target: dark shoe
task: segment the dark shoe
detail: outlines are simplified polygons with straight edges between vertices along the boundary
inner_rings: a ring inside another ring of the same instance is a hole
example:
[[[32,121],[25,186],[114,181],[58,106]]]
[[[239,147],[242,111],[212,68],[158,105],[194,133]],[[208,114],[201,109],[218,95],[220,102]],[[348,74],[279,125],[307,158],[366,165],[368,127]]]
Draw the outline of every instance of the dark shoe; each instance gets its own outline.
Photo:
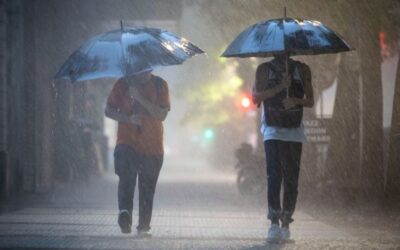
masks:
[[[131,230],[132,218],[128,211],[126,210],[121,210],[118,217],[118,223],[120,227],[122,233],[126,234],[131,233]]]

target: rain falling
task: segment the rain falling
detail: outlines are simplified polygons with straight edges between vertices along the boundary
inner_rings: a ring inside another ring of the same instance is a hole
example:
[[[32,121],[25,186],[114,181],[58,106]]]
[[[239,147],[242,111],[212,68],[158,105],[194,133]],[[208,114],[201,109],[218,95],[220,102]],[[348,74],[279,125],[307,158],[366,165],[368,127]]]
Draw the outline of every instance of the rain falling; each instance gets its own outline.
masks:
[[[341,249],[400,249],[400,47],[400,0],[253,0],[249,1],[237,0],[0,0],[0,249]]]

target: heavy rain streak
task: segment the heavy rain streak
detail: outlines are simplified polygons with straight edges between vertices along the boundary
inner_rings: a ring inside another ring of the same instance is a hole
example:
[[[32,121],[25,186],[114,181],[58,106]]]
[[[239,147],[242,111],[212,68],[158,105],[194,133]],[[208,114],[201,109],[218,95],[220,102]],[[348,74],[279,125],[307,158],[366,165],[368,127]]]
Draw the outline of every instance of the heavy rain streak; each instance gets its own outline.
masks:
[[[396,0],[251,0],[80,0],[0,0],[0,249],[343,249],[400,249],[400,12],[400,2]]]

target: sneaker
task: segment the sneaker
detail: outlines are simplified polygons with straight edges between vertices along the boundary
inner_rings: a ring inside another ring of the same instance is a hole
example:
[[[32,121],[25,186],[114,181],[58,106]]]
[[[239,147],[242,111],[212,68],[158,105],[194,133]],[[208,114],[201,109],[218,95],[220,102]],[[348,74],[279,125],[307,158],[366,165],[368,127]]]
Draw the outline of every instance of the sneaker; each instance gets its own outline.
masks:
[[[271,225],[268,231],[268,235],[267,242],[272,243],[278,243],[280,242],[281,232],[278,224],[271,224]]]
[[[282,227],[280,231],[280,236],[282,241],[286,242],[290,241],[290,232],[289,227]]]
[[[151,238],[152,236],[150,229],[148,230],[137,230],[137,237],[140,238]]]
[[[131,216],[127,210],[121,210],[118,217],[118,223],[120,227],[122,233],[126,234],[131,233],[131,228],[132,220]]]

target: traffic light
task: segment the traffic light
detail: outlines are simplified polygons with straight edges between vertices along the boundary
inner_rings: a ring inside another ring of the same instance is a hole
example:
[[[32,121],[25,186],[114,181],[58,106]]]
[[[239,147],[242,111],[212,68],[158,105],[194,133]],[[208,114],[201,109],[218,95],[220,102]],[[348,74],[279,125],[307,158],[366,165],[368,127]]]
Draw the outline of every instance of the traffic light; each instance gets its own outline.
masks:
[[[241,93],[239,96],[238,100],[237,98],[238,105],[241,111],[243,112],[247,112],[253,110],[253,106],[254,106],[250,97],[250,94],[246,93]]]
[[[204,130],[203,135],[204,139],[209,141],[210,140],[214,139],[215,135],[215,133],[213,129],[209,128],[208,128]]]
[[[205,149],[207,149],[212,145],[214,144],[215,140],[215,132],[214,128],[205,128],[202,133],[202,138],[200,142],[200,146]]]
[[[241,105],[242,107],[247,109],[248,108],[250,107],[251,103],[250,98],[246,96],[245,96],[243,97],[242,97],[241,101]]]

